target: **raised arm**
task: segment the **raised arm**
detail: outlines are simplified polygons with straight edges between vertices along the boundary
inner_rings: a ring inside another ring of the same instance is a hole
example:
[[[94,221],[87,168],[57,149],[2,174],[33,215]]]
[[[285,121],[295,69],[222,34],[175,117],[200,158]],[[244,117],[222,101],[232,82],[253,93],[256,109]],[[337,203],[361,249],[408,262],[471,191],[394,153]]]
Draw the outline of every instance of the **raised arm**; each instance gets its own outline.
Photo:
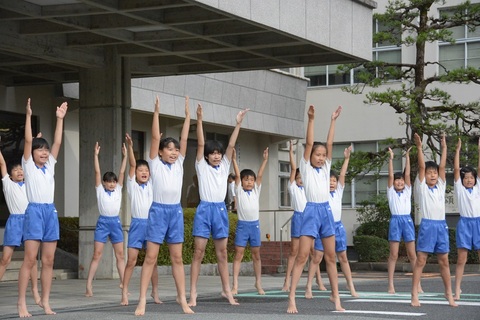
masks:
[[[241,124],[246,114],[250,109],[246,109],[241,111],[237,114],[236,119],[236,125],[229,140],[229,143],[226,150],[225,155],[230,161],[232,157],[232,151],[235,146],[238,135],[240,130]]]
[[[296,169],[296,162],[294,157],[293,146],[293,140],[290,140],[289,152],[290,166],[290,183],[294,183],[292,182],[295,181]]]
[[[152,123],[151,138],[151,142],[149,158],[152,160],[156,158],[158,156],[160,140],[161,138],[159,120],[159,112],[160,108],[159,103],[159,98],[160,97],[156,96],[153,116]]]
[[[259,170],[257,176],[256,182],[257,186],[260,186],[262,182],[264,170],[268,161],[268,147],[264,150],[263,155],[263,160]]]
[[[30,103],[31,103],[31,99],[29,98],[27,99],[26,112],[25,128],[24,147],[24,159],[27,160],[31,157],[33,136],[32,137],[31,119],[32,111]]]
[[[187,143],[191,117],[190,114],[189,102],[189,98],[187,95],[185,98],[185,118],[181,133],[180,142],[180,154],[184,157],[185,157],[187,148]]]
[[[135,174],[136,166],[136,160],[134,154],[133,146],[133,142],[129,134],[127,133],[125,138],[128,148],[129,168],[129,172],[128,174],[130,178],[133,178]]]
[[[456,146],[456,148],[454,158],[454,184],[460,177],[460,157],[461,145],[462,143],[460,138],[459,137]]]
[[[307,127],[306,138],[306,144],[304,152],[304,156],[305,161],[309,162],[310,160],[310,156],[313,148],[314,140],[314,119],[315,109],[313,105],[310,105],[307,113],[308,117]]]
[[[352,147],[351,145],[347,148],[345,148],[344,153],[344,161],[340,171],[338,183],[340,183],[343,188],[345,185],[345,179],[348,167],[350,155],[351,153]]]
[[[391,148],[389,146],[388,150],[389,154],[389,159],[388,172],[389,172],[387,184],[388,188],[390,188],[393,186],[394,178],[393,164],[394,154]]]
[[[327,148],[327,158],[332,161],[333,143],[334,139],[335,127],[336,119],[340,116],[342,109],[340,105],[336,110],[332,113],[330,126],[329,131],[327,137],[326,150]]]
[[[203,130],[203,109],[201,104],[198,104],[197,109],[197,126],[196,130],[197,138],[197,151],[196,160],[199,161],[204,157],[204,152],[205,140]]]
[[[232,153],[232,160],[234,169],[235,177],[235,185],[239,185],[241,181],[240,180],[240,172],[237,161],[236,160],[236,152],[235,148],[233,148]]]
[[[411,186],[411,172],[410,157],[410,153],[411,147],[409,147],[406,152],[405,157],[405,165],[404,180],[406,185]]]
[[[418,177],[420,181],[423,181],[425,176],[425,163],[422,145],[422,141],[420,137],[417,133],[416,134],[415,132],[414,137],[415,144],[417,148],[418,168]]]
[[[126,166],[127,158],[127,149],[125,143],[123,143],[122,148],[122,161],[119,174],[118,180],[118,184],[121,186],[123,186],[124,179],[125,175]]]
[[[439,176],[445,183],[446,179],[446,169],[447,151],[447,147],[446,138],[445,134],[443,134],[441,140],[441,147],[442,149],[440,162],[439,167]]]
[[[5,177],[8,174],[7,170],[7,166],[5,160],[1,151],[0,149],[0,168],[1,178]]]
[[[62,142],[63,130],[63,126],[64,118],[66,114],[68,107],[68,106],[67,102],[63,102],[56,110],[56,126],[54,136],[54,140],[51,149],[51,155],[56,159],[57,159]]]
[[[98,187],[101,183],[101,174],[99,161],[99,157],[100,147],[98,143],[99,142],[96,142],[94,150],[94,161],[95,179],[95,186]]]

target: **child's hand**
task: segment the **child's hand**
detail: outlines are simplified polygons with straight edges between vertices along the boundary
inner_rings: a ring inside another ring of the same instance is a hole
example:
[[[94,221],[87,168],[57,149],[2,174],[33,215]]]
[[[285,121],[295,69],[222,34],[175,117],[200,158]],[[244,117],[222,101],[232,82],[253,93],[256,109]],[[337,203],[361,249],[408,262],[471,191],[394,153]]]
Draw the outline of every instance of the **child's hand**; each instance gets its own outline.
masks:
[[[189,99],[189,96],[185,96],[185,115],[186,117],[190,117]]]
[[[59,107],[57,107],[56,113],[56,117],[60,119],[63,119],[65,117],[68,107],[68,106],[67,102],[63,102]]]
[[[125,143],[123,143],[122,146],[122,151],[123,157],[125,157],[127,153],[127,149]]]
[[[340,115],[342,110],[342,106],[339,106],[332,114],[331,120],[336,120]]]
[[[344,157],[345,159],[349,159],[351,154],[352,149],[352,145],[348,146],[350,147],[345,148],[344,153]]]
[[[155,107],[154,111],[158,113],[159,113],[160,109],[159,100],[159,98],[157,94],[155,101]]]
[[[456,148],[456,152],[459,152],[461,150],[461,146],[462,142],[460,138],[459,137],[457,143]]]
[[[441,146],[442,148],[446,148],[447,146],[446,141],[446,137],[445,133],[443,133],[441,139]]]
[[[95,145],[94,152],[95,156],[98,156],[100,151],[100,147],[98,142],[97,141]]]
[[[29,97],[27,100],[26,110],[26,114],[27,116],[31,116],[32,114],[31,104],[30,106],[31,99]]]
[[[198,104],[197,107],[197,121],[199,121],[203,119],[203,108],[201,104]]]
[[[313,105],[310,105],[307,113],[308,117],[309,120],[313,120],[314,118],[314,116],[315,110]]]
[[[390,147],[388,149],[389,155],[389,159],[392,160],[394,159],[394,153]]]
[[[263,158],[264,160],[268,160],[269,152],[268,153],[269,149],[268,147],[264,150],[263,154]]]
[[[416,134],[415,132],[414,137],[414,141],[417,147],[417,148],[421,148],[422,146],[422,142],[420,137],[417,132]]]
[[[241,124],[246,114],[246,113],[251,109],[247,108],[241,111],[237,114],[236,119],[237,124]]]
[[[125,138],[125,139],[127,143],[128,147],[129,148],[133,148],[133,141],[129,134],[127,132]]]

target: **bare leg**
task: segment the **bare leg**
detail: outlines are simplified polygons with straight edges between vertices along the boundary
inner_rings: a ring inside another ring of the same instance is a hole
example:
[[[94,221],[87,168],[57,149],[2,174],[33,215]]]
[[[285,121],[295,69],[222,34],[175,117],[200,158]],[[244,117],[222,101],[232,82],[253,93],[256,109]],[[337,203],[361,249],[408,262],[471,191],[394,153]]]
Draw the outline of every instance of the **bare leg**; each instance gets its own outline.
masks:
[[[41,280],[42,290],[41,305],[44,310],[45,314],[50,315],[56,314],[51,308],[49,304],[49,300],[51,289],[52,282],[53,268],[54,259],[57,243],[57,241],[53,241],[51,242],[44,242],[41,244],[42,252],[42,265]]]
[[[123,242],[119,242],[119,243],[112,244],[113,247],[116,260],[116,265],[117,269],[120,279],[120,288],[124,287],[123,286],[123,281],[125,269],[125,260],[123,246]]]
[[[188,304],[186,298],[185,279],[185,275],[182,255],[182,251],[183,243],[177,243],[175,244],[168,244],[171,259],[172,263],[172,271],[177,291],[177,296],[176,300],[178,304],[182,307],[183,312],[186,314],[192,314],[194,313]]]
[[[464,272],[464,270],[468,254],[468,250],[464,248],[458,248],[457,251],[458,256],[457,260],[455,278],[455,293],[454,300],[460,300],[461,292],[461,284]]]
[[[415,265],[413,272],[412,282],[411,299],[411,305],[415,307],[417,307],[421,306],[419,301],[418,294],[418,286],[420,282],[421,275],[426,262],[427,256],[428,258],[428,253],[422,252],[418,251],[420,252],[417,252],[417,257]]]
[[[215,250],[216,252],[218,269],[219,271],[222,284],[222,296],[228,300],[231,305],[237,305],[239,304],[233,297],[230,287],[229,280],[229,276],[227,256],[227,244],[228,238],[223,238],[221,239],[214,239]]]
[[[128,289],[130,280],[133,273],[134,268],[136,264],[139,251],[139,249],[135,248],[128,248],[128,255],[127,264],[125,268],[123,281],[121,305],[125,306],[129,304],[128,297]]]
[[[151,296],[156,304],[159,304],[164,303],[159,299],[158,290],[158,266],[159,265],[155,264],[152,274],[151,280],[152,288]]]
[[[388,293],[391,294],[395,294],[394,281],[394,276],[395,268],[398,257],[399,246],[399,242],[395,241],[391,241],[389,242],[390,248],[390,252],[388,260]]]
[[[18,312],[20,318],[29,317],[33,316],[28,312],[26,302],[26,293],[28,285],[29,278],[33,267],[36,263],[36,259],[40,245],[40,241],[31,240],[27,240],[24,244],[25,248],[24,259],[21,268],[19,272],[18,289],[18,300],[17,304]]]
[[[259,295],[265,295],[265,292],[262,287],[261,280],[261,262],[260,251],[260,247],[251,247],[251,251],[253,260],[254,271],[256,280],[255,284],[255,288],[256,288]]]
[[[290,279],[292,271],[296,256],[297,256],[299,243],[299,238],[292,238],[291,241],[291,250],[287,260],[287,267],[284,284],[282,290],[283,291],[288,292],[290,287]]]
[[[93,279],[96,273],[97,268],[102,256],[103,251],[104,247],[105,244],[101,242],[95,241],[94,244],[94,252],[90,266],[87,279],[86,290],[85,296],[88,297],[92,297],[93,295]]]
[[[322,242],[324,249],[324,257],[326,264],[331,290],[330,300],[335,306],[335,311],[345,311],[341,304],[338,287],[338,278],[336,262],[335,247],[335,236],[329,236],[331,237],[322,238]]]
[[[233,279],[232,290],[232,295],[234,295],[238,294],[238,278],[240,270],[241,262],[243,259],[245,247],[237,246],[235,246],[235,255],[233,263]]]
[[[302,273],[303,272],[303,268],[308,258],[311,247],[312,249],[314,238],[307,236],[301,236],[299,239],[299,248],[298,253],[296,257],[292,272],[291,286],[290,288],[288,304],[287,313],[298,313],[295,300],[296,296],[296,289]]]
[[[325,291],[328,289],[324,286],[321,275],[320,264],[319,264],[315,274],[316,278],[316,282],[319,290],[321,291]]]
[[[4,246],[3,249],[2,259],[0,261],[0,281],[3,277],[4,273],[5,273],[7,268],[11,261],[12,256],[14,251],[14,247],[12,246]]]
[[[319,269],[319,265],[321,261],[323,258],[324,252],[322,251],[317,250],[313,250],[313,252],[311,255],[310,265],[309,266],[307,282],[305,292],[305,298],[308,299],[313,299],[312,288],[313,279],[316,273]]]
[[[37,264],[36,262],[32,268],[30,276],[31,282],[31,289],[32,293],[35,303],[41,307],[43,307],[41,303],[41,297],[39,293],[38,286],[38,271]]]
[[[415,250],[415,242],[413,241],[405,243],[408,258],[409,259],[412,271],[413,271],[416,261],[417,258]],[[418,293],[423,293],[423,290],[421,284],[421,276],[418,285]]]
[[[197,284],[200,271],[200,267],[205,253],[205,250],[208,239],[200,237],[195,237],[194,242],[194,253],[193,260],[191,265],[190,286],[190,299],[188,303],[189,306],[192,307],[196,306],[197,292]]]
[[[457,307],[458,306],[454,300],[453,297],[451,285],[451,280],[449,263],[448,258],[448,253],[443,253],[445,254],[437,254],[438,264],[439,262],[441,276],[444,284],[445,292],[445,297],[449,303],[449,305],[453,307]]]
[[[147,242],[147,246],[146,253],[141,273],[140,291],[138,304],[134,314],[138,316],[145,314],[146,302],[146,295],[148,288],[149,283],[152,277],[153,270],[157,263],[157,259],[160,246],[160,244],[148,241]]]
[[[340,263],[341,269],[346,279],[347,285],[348,290],[349,290],[352,297],[358,297],[358,295],[356,292],[354,285],[351,271],[346,251],[342,251],[337,253],[337,256]]]

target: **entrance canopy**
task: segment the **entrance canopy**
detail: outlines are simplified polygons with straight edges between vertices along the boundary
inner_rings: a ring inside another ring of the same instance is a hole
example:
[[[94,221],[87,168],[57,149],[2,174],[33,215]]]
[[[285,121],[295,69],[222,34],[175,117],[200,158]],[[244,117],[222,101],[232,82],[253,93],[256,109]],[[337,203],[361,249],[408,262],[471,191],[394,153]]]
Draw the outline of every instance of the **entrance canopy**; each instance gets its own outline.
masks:
[[[368,58],[371,53],[371,43],[364,39],[371,36],[371,23],[366,23],[365,18],[371,19],[372,1],[345,0],[315,1],[300,0],[290,1],[271,0],[267,1],[223,0],[94,0],[0,0],[0,84],[8,86],[73,82],[79,81],[78,71],[84,68],[105,68],[105,49],[110,48],[123,57],[128,57],[132,77],[160,76],[292,67],[303,65],[320,65],[338,63],[346,63]],[[363,47],[358,51],[359,45],[354,44],[356,38]],[[360,39],[356,33],[364,33]],[[342,38],[346,44],[342,47]]]

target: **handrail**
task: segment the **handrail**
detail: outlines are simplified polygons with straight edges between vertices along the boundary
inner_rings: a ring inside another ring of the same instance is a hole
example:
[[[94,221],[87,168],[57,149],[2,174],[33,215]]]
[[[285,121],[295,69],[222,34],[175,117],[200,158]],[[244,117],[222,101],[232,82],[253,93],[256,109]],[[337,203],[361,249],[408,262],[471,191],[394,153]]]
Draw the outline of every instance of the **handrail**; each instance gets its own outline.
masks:
[[[288,223],[290,223],[293,217],[293,215],[281,226],[280,231],[280,259],[282,267],[284,267],[283,250],[283,231],[284,227],[288,225]]]

